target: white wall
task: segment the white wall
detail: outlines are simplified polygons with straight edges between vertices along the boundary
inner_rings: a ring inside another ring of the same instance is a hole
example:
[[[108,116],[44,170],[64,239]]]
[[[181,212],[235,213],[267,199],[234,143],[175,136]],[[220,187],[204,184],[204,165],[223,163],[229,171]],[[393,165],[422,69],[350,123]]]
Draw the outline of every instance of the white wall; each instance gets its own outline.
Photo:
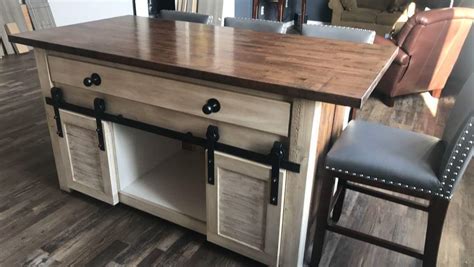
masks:
[[[132,0],[49,0],[52,12],[57,26],[61,26],[79,23],[125,15],[132,15],[133,13]],[[137,4],[137,15],[148,16],[146,0],[136,0]]]

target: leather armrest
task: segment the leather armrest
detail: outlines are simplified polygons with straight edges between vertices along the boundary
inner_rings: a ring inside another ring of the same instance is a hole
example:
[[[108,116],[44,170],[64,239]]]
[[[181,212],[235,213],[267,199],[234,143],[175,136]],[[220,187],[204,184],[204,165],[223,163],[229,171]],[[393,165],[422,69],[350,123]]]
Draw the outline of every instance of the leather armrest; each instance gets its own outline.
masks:
[[[403,66],[408,65],[408,64],[410,60],[410,56],[405,52],[401,49],[399,49],[398,53],[395,58],[393,62],[394,63],[399,64],[397,65]]]
[[[399,50],[393,62],[401,66],[406,65],[409,63],[410,57],[403,49],[399,48]],[[394,41],[390,39],[386,39],[381,36],[378,36],[378,34],[375,38],[374,44],[385,45],[389,45],[396,46],[396,45]]]

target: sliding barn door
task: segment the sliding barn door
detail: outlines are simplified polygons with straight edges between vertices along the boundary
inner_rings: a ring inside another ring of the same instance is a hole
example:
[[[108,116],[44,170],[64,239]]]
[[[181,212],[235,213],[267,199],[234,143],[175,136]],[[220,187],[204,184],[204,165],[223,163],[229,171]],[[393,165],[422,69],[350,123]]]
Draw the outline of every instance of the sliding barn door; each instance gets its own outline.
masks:
[[[83,193],[113,205],[118,204],[117,182],[116,184],[114,151],[112,133],[112,124],[107,122],[102,122],[105,145],[105,151],[98,148],[98,136],[96,130],[96,119],[71,112],[60,110],[61,125],[63,132],[63,138],[59,138],[62,160],[63,158],[69,188]]]
[[[215,185],[207,184],[207,240],[242,254],[271,266],[275,266],[278,261],[282,218],[283,196],[286,174],[285,170],[280,171],[277,206],[270,204],[270,197],[271,167],[222,153],[215,152]]]

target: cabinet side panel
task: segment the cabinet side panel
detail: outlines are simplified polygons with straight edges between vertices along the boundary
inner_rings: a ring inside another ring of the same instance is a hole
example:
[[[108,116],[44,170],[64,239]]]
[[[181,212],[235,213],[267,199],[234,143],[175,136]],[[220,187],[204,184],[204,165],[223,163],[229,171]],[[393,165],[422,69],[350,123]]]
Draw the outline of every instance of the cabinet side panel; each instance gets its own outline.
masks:
[[[54,117],[54,112],[52,107],[45,104],[45,107],[49,132],[57,171],[59,184],[60,188],[65,191],[70,191],[67,182],[64,165],[63,165],[61,152],[59,146],[59,138],[55,131],[57,131],[55,122]],[[53,86],[50,77],[46,51],[42,49],[36,48],[34,50],[41,89],[43,96],[50,96],[50,90]]]
[[[287,182],[285,192],[285,199],[283,215],[282,235],[280,253],[279,266],[303,266],[303,262],[306,238],[307,224],[309,213],[312,189],[316,165],[316,150],[318,142],[318,136],[320,129],[326,122],[320,121],[322,109],[322,103],[318,102],[300,99],[295,99],[293,103],[290,136],[289,160],[300,164],[300,173],[287,172]]]

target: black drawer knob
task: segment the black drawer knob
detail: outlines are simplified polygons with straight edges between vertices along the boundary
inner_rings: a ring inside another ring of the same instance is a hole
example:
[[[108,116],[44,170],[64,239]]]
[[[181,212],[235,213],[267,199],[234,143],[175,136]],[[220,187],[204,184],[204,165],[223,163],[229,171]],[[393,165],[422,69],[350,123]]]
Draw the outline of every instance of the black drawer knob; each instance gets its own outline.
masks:
[[[99,86],[101,83],[101,78],[99,74],[95,73],[94,73],[90,76],[92,77],[87,77],[83,80],[83,84],[87,87],[91,87],[93,85]]]
[[[202,110],[204,114],[208,115],[212,113],[217,113],[220,109],[220,104],[218,100],[213,98],[211,99],[209,99],[206,104],[202,107]]]

